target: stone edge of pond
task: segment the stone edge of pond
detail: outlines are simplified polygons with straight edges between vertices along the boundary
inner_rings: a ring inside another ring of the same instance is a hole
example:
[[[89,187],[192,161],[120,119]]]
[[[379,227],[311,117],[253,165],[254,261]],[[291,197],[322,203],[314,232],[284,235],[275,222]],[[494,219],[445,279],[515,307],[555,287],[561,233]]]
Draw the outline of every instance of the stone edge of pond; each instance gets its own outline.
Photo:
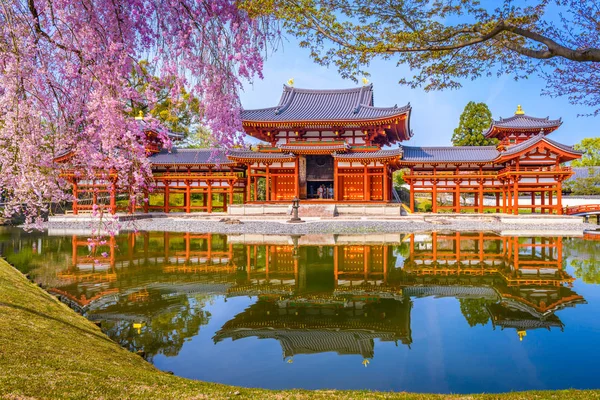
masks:
[[[467,217],[452,218],[446,217],[428,217],[416,219],[395,219],[381,220],[307,219],[306,223],[291,224],[279,219],[268,219],[264,220],[227,218],[198,218],[174,216],[170,217],[150,218],[128,221],[102,223],[92,223],[88,220],[77,220],[48,222],[45,226],[52,235],[90,234],[93,228],[97,230],[188,232],[194,233],[287,235],[326,234],[370,234],[393,233],[417,233],[451,231],[482,231],[493,232],[501,235],[560,236],[582,236],[584,231],[598,229],[597,225],[583,223],[582,219],[544,218],[536,216],[517,218],[482,217],[477,218]]]
[[[579,399],[600,398],[600,390],[533,391],[483,395],[453,395],[419,394],[363,391],[309,390],[269,390],[235,387],[180,378],[158,370],[138,356],[125,350],[102,333],[98,327],[57,300],[37,285],[29,281],[27,277],[0,257],[0,370],[4,371],[0,378],[0,399],[42,398],[52,399],[73,398],[97,398],[110,399],[141,398],[219,399],[224,398],[281,399],[285,398],[304,399],[354,398],[359,399],[463,399],[496,398],[500,399],[549,398],[566,398]]]

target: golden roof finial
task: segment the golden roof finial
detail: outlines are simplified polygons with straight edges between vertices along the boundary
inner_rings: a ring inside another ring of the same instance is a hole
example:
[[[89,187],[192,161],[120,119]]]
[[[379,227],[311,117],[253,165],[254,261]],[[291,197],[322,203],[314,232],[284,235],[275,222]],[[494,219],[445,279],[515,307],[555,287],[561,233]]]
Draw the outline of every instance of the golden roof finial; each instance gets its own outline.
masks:
[[[363,85],[367,86],[366,85],[370,82],[369,81],[366,77],[363,77],[362,80]]]
[[[294,84],[294,78],[290,78],[287,82],[288,87],[289,86],[292,86],[293,88]]]
[[[518,105],[516,110],[515,115],[523,115],[525,114],[521,106],[522,105]]]
[[[364,367],[367,367],[370,362],[369,360],[365,358],[366,359],[363,359],[362,365],[364,365]]]
[[[142,110],[139,110],[139,112],[137,116],[134,118],[137,120],[143,120],[144,116],[144,114]]]
[[[522,330],[523,331],[517,331],[519,338],[520,341],[523,341],[523,337],[527,336],[526,335],[526,331]]]

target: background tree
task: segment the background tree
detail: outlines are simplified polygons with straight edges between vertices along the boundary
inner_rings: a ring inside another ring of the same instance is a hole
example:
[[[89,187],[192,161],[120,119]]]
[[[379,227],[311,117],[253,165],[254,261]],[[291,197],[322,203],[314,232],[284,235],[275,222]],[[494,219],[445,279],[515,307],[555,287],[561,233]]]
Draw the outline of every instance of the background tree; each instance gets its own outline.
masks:
[[[592,138],[585,138],[580,142],[574,145],[575,150],[585,151],[581,159],[572,161],[571,165],[576,167],[585,166],[600,166],[600,137],[594,137]]]
[[[488,107],[485,103],[477,103],[470,101],[465,107],[463,113],[461,114],[458,127],[453,132],[452,141],[454,146],[478,146],[495,145],[498,141],[494,138],[488,139],[484,137],[483,132],[492,124],[492,115]]]
[[[301,46],[308,48],[313,59],[321,65],[334,65],[343,76],[356,80],[367,73],[363,69],[376,59],[392,60],[417,72],[414,76],[400,79],[400,83],[429,90],[461,87],[461,80],[496,74],[510,74],[517,80],[541,72],[548,84],[543,93],[553,96],[567,96],[572,103],[595,107],[595,115],[600,111],[600,8],[594,0],[531,1],[518,4],[513,1],[498,2],[474,0],[450,1],[411,0],[396,1],[366,0],[246,0],[245,6],[252,14],[272,13],[285,21],[284,27],[299,38]]]

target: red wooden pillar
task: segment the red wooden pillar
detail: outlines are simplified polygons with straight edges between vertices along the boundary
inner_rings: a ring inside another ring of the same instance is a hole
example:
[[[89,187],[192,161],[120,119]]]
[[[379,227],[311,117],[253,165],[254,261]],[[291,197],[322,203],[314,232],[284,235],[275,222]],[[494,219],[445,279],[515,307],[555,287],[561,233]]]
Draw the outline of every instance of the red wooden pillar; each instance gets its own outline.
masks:
[[[389,190],[388,171],[388,167],[387,163],[384,163],[383,167],[383,171],[382,180],[383,180],[382,184],[383,196],[383,201],[388,203],[389,199]]]
[[[433,213],[437,213],[438,212],[437,205],[437,180],[433,179],[435,180],[432,180],[432,211]]]
[[[414,182],[411,178],[410,184],[409,203],[409,207],[411,212],[414,213],[415,211],[414,184]]]
[[[367,162],[362,165],[364,166],[363,171],[363,200],[368,201],[370,197],[369,195],[368,178],[369,180]]]
[[[169,213],[169,189],[170,181],[165,180],[164,183],[164,211],[165,213]]]
[[[339,196],[339,189],[340,191],[339,185],[338,168],[339,168],[337,159],[334,159],[334,200],[338,202]],[[298,173],[298,170],[296,170],[296,173]],[[296,183],[297,181],[299,179],[296,179]]]
[[[514,188],[513,203],[514,201],[514,209],[513,207],[514,212],[512,212],[516,215],[519,214],[519,193],[518,182],[517,177],[515,177]]]
[[[460,213],[460,184],[459,182],[455,182],[454,201],[454,212],[456,213]]]
[[[541,202],[541,213],[544,214],[545,212],[545,196],[546,192],[545,189],[540,192]]]
[[[149,193],[146,189],[144,192],[143,205],[143,211],[144,213],[148,213],[149,211]]]
[[[78,188],[77,181],[75,178],[73,181],[73,201],[72,206],[73,214],[76,215],[78,214]]]
[[[484,209],[483,208],[484,203],[483,186],[483,179],[480,179],[479,182],[478,201],[478,211],[479,213],[483,213]],[[480,170],[481,172],[481,168],[480,166]]]
[[[495,192],[496,208],[496,213],[499,213],[500,211],[500,194],[499,192]]]
[[[532,205],[531,209],[531,213],[534,213],[535,211],[535,191],[532,191],[531,194],[531,205]]]
[[[270,201],[270,165],[268,162],[266,165],[265,190],[265,201]]]
[[[299,199],[300,197],[299,176],[299,160],[298,155],[295,160],[295,164],[294,185],[294,197]],[[337,161],[335,161],[334,164],[334,179],[337,179]],[[334,183],[334,189],[337,185],[337,183]]]
[[[207,212],[210,213],[212,212],[212,182],[209,180],[207,180],[208,187],[207,198]]]
[[[186,187],[184,203],[185,207],[185,212],[190,214],[191,210],[191,191],[190,182],[191,181],[187,180],[185,181]]]
[[[563,214],[562,203],[562,182],[559,181],[557,187],[557,212],[560,216],[561,215]]]
[[[234,180],[230,180],[228,181],[229,187],[229,192],[228,197],[229,195],[229,202],[228,200],[229,205],[231,205],[233,204],[234,194]]]
[[[110,211],[111,215],[116,213],[116,183],[114,182],[113,181],[110,187]],[[96,203],[96,193],[94,196],[94,203]]]

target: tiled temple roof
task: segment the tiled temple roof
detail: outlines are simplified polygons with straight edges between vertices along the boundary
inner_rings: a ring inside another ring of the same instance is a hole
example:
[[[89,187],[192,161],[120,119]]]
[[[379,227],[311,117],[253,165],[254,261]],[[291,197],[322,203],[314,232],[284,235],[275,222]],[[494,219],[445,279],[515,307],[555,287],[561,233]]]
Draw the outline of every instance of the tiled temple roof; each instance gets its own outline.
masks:
[[[250,161],[255,160],[284,161],[290,161],[295,160],[296,156],[293,154],[288,153],[272,152],[259,152],[247,150],[235,150],[230,152],[227,156],[230,160],[241,160],[239,161],[248,160]]]
[[[284,144],[278,145],[278,148],[283,151],[290,152],[296,154],[313,154],[317,152],[330,153],[335,152],[345,152],[351,147],[344,141],[320,142],[314,142],[306,141],[304,142],[292,142]]]
[[[500,118],[500,120],[494,120],[488,130],[483,134],[487,137],[494,136],[493,134],[498,128],[506,130],[524,130],[533,131],[537,130],[541,131],[543,129],[548,133],[557,128],[562,124],[561,119],[555,120],[550,120],[549,117],[543,118],[532,117],[524,114],[515,114],[514,116],[507,118]]]
[[[375,107],[373,100],[373,85],[358,87],[360,88],[322,90],[302,89],[284,85],[283,93],[279,103],[276,107],[250,110],[243,110],[241,116],[243,121],[330,121],[367,120],[384,118],[409,113],[411,109],[410,104],[403,107]]]
[[[427,163],[432,162],[490,162],[496,159],[500,153],[498,151],[495,146],[456,146],[434,147],[420,147],[402,146],[403,154],[402,161],[409,162],[423,162]]]
[[[333,157],[340,160],[357,160],[380,159],[384,159],[393,158],[399,156],[403,153],[401,147],[396,149],[384,150],[380,150],[367,152],[363,152],[341,153],[343,154],[334,153]]]
[[[185,149],[173,148],[170,150],[163,150],[148,157],[151,165],[171,165],[175,164],[186,165],[219,165],[236,164],[227,158],[225,150],[217,149]]]
[[[509,146],[502,152],[502,156],[516,154],[542,141],[545,141],[551,145],[556,147],[567,152],[575,154],[583,154],[583,152],[576,150],[571,146],[565,145],[555,141],[548,138],[542,133],[540,133],[518,144]]]
[[[591,176],[591,174],[596,175],[600,174],[600,166],[587,166],[585,167],[572,167],[573,175],[569,178],[566,180],[574,180],[582,178],[587,178]]]

